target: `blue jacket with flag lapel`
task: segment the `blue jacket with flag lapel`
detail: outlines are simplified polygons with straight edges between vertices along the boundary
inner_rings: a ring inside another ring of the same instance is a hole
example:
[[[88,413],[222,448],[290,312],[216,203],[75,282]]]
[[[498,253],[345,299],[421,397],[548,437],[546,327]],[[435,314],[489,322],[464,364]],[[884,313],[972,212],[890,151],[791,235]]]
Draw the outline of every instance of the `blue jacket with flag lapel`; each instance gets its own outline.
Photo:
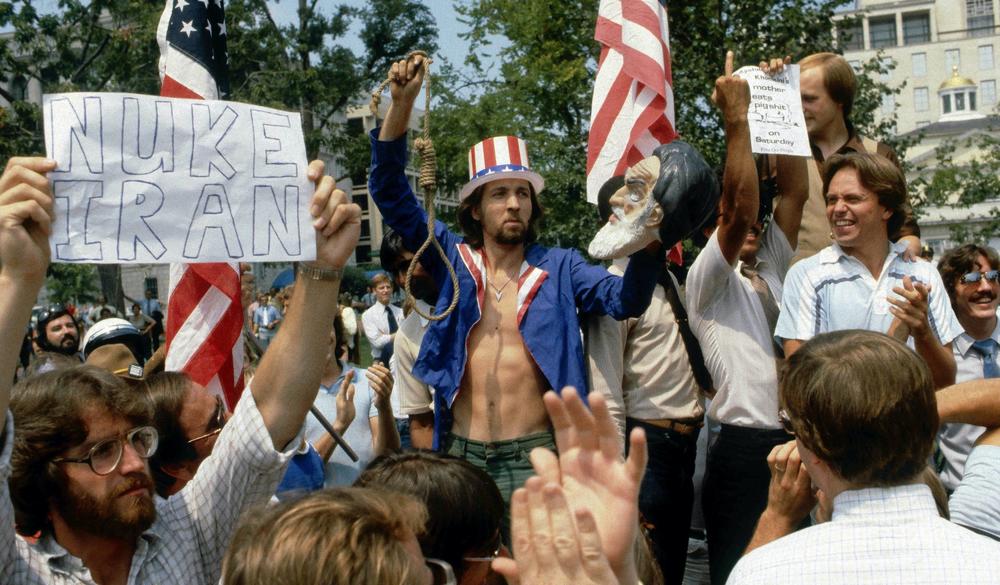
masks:
[[[526,249],[518,280],[518,326],[527,349],[551,387],[557,391],[572,385],[585,396],[588,387],[577,308],[583,313],[606,314],[618,319],[640,316],[650,303],[660,268],[656,260],[645,252],[635,253],[624,277],[613,276],[605,268],[588,264],[577,251],[530,244]],[[451,406],[458,393],[467,360],[467,341],[470,331],[479,322],[485,287],[485,256],[464,242],[463,238],[451,232],[443,222],[436,221],[435,235],[456,271],[461,292],[456,310],[445,319],[431,323],[423,339],[413,373],[435,389],[435,448],[439,448],[451,425]],[[372,157],[369,191],[387,224],[400,234],[406,247],[415,251],[427,237],[427,216],[417,202],[405,174],[407,155],[405,135],[394,141],[379,141],[377,128],[371,133]],[[447,269],[432,247],[421,258],[421,262],[437,282],[441,291],[434,313],[444,311],[451,303],[453,288]]]

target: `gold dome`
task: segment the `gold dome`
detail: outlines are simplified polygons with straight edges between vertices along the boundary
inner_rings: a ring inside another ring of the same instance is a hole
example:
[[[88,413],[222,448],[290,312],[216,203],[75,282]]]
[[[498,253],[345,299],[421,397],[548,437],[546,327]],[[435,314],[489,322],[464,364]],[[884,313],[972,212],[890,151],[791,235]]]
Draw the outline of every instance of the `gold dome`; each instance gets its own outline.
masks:
[[[940,85],[939,90],[952,89],[970,87],[976,87],[976,83],[972,79],[960,76],[958,70],[958,66],[953,66],[951,78],[947,80]]]

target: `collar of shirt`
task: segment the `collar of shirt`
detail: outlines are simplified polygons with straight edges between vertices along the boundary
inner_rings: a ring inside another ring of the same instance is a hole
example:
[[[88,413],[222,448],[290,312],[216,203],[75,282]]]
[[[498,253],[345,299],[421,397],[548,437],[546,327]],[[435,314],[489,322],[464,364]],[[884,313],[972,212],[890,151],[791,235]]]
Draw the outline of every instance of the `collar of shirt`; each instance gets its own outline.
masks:
[[[920,483],[882,488],[868,488],[844,491],[834,499],[833,522],[844,521],[881,524],[890,523],[904,523],[935,518],[939,515],[934,499],[929,488],[925,484]]]
[[[865,152],[864,146],[860,138],[856,132],[852,132],[845,144],[838,149],[834,154],[843,154],[849,152]],[[825,161],[822,153],[819,148],[812,144],[810,144],[811,149],[814,160],[821,163]]]
[[[59,544],[51,534],[46,534],[39,538],[33,548],[44,560],[52,571],[71,575],[89,570],[78,557],[74,556]],[[156,522],[152,526],[140,535],[138,545],[133,556],[133,565],[137,560],[142,561],[150,551],[155,551],[156,544],[160,541],[160,536],[155,532]]]
[[[342,371],[339,376],[330,386],[324,386],[321,382],[320,387],[322,391],[328,394],[336,394],[339,390],[340,386],[343,381],[346,374],[349,370],[357,370],[354,366],[342,360],[338,362]],[[360,372],[355,371],[355,383]]]
[[[420,310],[423,314],[432,314],[434,307],[420,299],[416,299],[415,304]],[[425,329],[429,325],[430,321],[422,316],[420,313],[416,313],[420,321],[421,327]]]
[[[967,357],[972,348],[972,344],[977,340],[964,331],[954,340],[955,348],[962,356]],[[990,338],[1000,344],[1000,318],[990,336]]]
[[[836,263],[845,258],[853,258],[842,249],[837,242],[832,242],[830,246],[824,249],[819,252],[819,261],[824,264],[831,264]],[[886,265],[896,256],[902,255],[907,249],[907,244],[904,242],[890,243],[889,250],[886,260]]]

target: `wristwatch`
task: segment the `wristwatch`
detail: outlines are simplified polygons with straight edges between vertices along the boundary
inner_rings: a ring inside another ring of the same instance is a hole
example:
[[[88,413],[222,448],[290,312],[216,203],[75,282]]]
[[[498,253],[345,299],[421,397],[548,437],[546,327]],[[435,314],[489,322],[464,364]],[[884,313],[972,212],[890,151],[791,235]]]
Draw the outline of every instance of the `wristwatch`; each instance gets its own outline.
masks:
[[[305,278],[318,281],[337,281],[341,280],[343,272],[342,268],[320,268],[309,262],[300,262],[298,265],[298,272]]]

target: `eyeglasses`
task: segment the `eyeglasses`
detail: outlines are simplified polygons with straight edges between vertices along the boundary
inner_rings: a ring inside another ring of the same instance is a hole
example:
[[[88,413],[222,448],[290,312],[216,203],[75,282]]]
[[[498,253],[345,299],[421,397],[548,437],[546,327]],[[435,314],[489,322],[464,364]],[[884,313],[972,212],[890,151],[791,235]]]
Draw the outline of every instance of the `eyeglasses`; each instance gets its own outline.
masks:
[[[792,435],[796,434],[791,420],[786,410],[782,409],[778,411],[778,418],[783,428],[788,434]]]
[[[86,457],[80,458],[60,457],[53,459],[53,463],[87,463],[95,474],[103,476],[112,473],[118,466],[122,458],[124,447],[125,446],[121,436],[111,439],[102,441],[91,447]],[[128,442],[140,458],[147,459],[155,453],[158,445],[158,431],[152,426],[141,426],[128,431],[124,437],[124,441]]]
[[[219,434],[225,425],[226,419],[226,409],[221,397],[217,395],[215,396],[217,404],[214,419],[215,425],[215,429],[207,433],[191,439],[186,442],[190,445],[192,445],[196,442],[218,434]]]
[[[463,561],[470,562],[491,562],[500,556],[501,549],[503,545],[498,533],[495,549],[492,554],[488,556],[474,557],[463,557]]]
[[[1000,271],[996,270],[991,270],[983,272],[976,271],[970,272],[961,276],[960,281],[963,284],[972,284],[979,283],[981,278],[985,278],[987,281],[995,283],[1000,281]]]
[[[451,565],[447,562],[442,560],[430,558],[425,558],[425,563],[432,573],[434,585],[458,585]]]

